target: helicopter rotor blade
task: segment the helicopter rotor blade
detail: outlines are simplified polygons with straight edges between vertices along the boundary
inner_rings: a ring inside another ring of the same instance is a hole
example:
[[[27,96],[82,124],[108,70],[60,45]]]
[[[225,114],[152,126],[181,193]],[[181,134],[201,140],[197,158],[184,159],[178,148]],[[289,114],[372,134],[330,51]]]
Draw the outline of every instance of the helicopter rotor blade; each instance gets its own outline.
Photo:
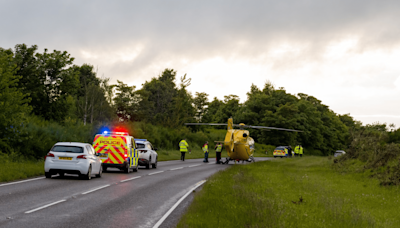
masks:
[[[227,124],[221,123],[184,123],[184,125],[201,125],[216,126],[227,126]]]
[[[303,132],[303,131],[291,129],[280,128],[272,127],[258,126],[244,125],[240,125],[236,124],[233,126],[245,128],[262,129],[280,130],[286,131],[299,132]]]

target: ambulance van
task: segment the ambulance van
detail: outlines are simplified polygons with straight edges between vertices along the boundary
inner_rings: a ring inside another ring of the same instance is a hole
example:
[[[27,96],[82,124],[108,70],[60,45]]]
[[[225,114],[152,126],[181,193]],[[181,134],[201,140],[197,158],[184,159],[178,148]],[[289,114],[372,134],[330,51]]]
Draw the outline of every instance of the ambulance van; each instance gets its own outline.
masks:
[[[105,131],[101,134],[97,134],[94,139],[93,146],[96,152],[99,156],[102,161],[102,165],[103,171],[106,171],[108,167],[117,168],[127,173],[131,170],[135,172],[138,170],[138,151],[135,144],[134,137],[130,136],[125,132],[111,132]]]

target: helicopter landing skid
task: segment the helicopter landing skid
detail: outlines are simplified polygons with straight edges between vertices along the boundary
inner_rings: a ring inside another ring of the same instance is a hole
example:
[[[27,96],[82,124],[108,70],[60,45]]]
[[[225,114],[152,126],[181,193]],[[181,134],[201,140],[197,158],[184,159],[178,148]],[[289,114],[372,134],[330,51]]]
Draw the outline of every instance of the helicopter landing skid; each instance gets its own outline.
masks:
[[[221,162],[221,164],[229,164],[229,161],[233,161],[231,160],[235,161],[235,165],[237,161],[238,163],[240,160],[230,159],[232,158],[226,158],[224,162]],[[242,162],[243,164],[245,161],[248,162],[256,162],[254,158],[255,157],[250,157],[248,160],[241,160]]]

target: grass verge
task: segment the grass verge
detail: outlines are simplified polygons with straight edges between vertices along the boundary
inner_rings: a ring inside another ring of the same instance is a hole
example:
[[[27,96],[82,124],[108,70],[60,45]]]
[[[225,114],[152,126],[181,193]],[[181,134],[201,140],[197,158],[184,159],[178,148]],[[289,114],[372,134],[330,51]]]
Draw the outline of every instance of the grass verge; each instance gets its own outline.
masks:
[[[0,166],[0,182],[5,182],[32,177],[43,175],[44,175],[44,162],[42,161],[36,161],[38,162],[32,161],[12,162],[6,161],[8,162],[1,163]]]
[[[311,157],[291,159],[276,159],[272,161],[260,162],[247,165],[238,165],[218,173],[209,179],[201,192],[197,193],[192,204],[179,223],[177,227],[398,227],[400,220],[398,215],[400,194],[398,186],[386,187],[379,186],[379,181],[362,173],[341,173],[332,169],[332,161],[324,157]]]

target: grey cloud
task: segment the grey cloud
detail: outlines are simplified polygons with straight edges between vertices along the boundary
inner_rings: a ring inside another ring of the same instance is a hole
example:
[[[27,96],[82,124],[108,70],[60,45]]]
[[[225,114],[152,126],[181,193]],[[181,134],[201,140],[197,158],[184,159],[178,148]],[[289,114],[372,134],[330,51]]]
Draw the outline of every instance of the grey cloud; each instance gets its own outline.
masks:
[[[7,48],[12,47],[17,43],[38,44],[40,48],[66,50],[79,58],[81,49],[111,51],[135,43],[142,43],[146,47],[137,60],[128,63],[119,63],[113,67],[121,75],[125,70],[137,72],[139,67],[143,68],[161,59],[183,57],[194,59],[201,59],[220,55],[226,57],[232,56],[253,57],[266,53],[278,43],[285,41],[301,44],[305,47],[303,51],[285,60],[276,60],[275,67],[279,68],[288,64],[298,65],[305,61],[320,59],[328,43],[352,35],[359,36],[361,39],[356,50],[360,52],[370,49],[389,48],[400,43],[400,28],[396,22],[400,20],[400,1],[390,1],[356,0],[350,1],[340,0],[322,1],[314,0],[272,1],[249,1],[229,0],[197,1],[170,1],[166,0],[154,1],[15,1],[0,1],[0,30],[2,34],[0,46]],[[237,42],[245,42],[240,47]]]

